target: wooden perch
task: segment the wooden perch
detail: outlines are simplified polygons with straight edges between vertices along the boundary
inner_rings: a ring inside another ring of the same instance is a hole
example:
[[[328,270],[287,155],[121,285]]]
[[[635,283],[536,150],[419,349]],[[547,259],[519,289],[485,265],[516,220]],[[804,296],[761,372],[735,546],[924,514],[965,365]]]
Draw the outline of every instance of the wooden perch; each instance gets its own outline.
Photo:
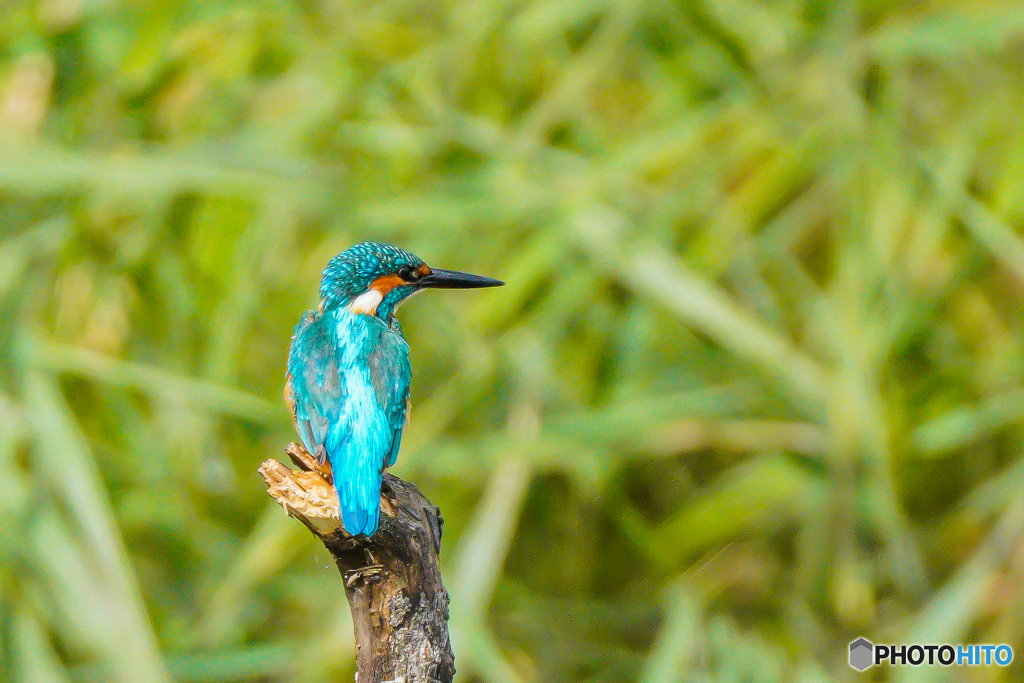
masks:
[[[382,513],[378,530],[371,538],[350,536],[342,527],[336,491],[328,481],[329,476],[300,444],[291,443],[286,450],[299,472],[273,459],[264,461],[259,470],[267,484],[269,493],[291,516],[300,520],[324,543],[339,568],[352,613],[356,643],[358,683],[451,683],[455,670],[447,626],[449,597],[442,583],[438,559],[443,521],[439,512],[414,485],[385,473],[381,503]]]

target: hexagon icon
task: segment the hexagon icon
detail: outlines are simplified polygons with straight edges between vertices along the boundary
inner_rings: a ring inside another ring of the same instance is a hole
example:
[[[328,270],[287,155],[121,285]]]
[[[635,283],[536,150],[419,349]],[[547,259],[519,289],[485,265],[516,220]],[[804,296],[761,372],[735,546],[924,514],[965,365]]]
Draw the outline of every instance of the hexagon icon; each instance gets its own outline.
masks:
[[[862,637],[850,643],[849,648],[849,663],[852,668],[862,672],[873,665],[873,644]]]

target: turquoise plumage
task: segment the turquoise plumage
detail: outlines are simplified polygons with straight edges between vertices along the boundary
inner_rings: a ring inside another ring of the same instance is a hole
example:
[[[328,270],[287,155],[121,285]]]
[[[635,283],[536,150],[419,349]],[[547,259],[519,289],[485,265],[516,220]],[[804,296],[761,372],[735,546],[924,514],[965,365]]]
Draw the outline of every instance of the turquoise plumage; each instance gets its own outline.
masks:
[[[305,314],[296,327],[288,358],[285,396],[291,406],[294,424],[306,449],[322,464],[330,463],[344,527],[351,534],[372,535],[378,529],[380,488],[384,471],[396,461],[408,412],[411,371],[408,346],[394,313],[405,298],[425,288],[464,288],[498,286],[500,281],[463,273],[428,268],[417,256],[391,245],[369,242],[353,246],[332,259],[322,275],[320,307]]]

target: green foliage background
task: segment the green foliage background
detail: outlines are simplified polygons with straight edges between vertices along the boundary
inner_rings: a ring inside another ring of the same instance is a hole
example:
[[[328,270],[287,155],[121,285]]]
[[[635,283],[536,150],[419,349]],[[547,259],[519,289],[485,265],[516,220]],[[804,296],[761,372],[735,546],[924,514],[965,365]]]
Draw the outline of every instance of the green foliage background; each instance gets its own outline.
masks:
[[[24,683],[350,680],[352,631],[337,572],[303,528],[270,503],[255,468],[294,437],[280,394],[289,335],[303,310],[315,306],[319,272],[333,254],[363,238],[396,242],[436,265],[504,278],[503,290],[427,294],[401,309],[415,368],[412,421],[395,473],[418,484],[446,515],[444,558],[459,679],[489,683],[548,681],[1021,681],[1021,667],[854,672],[846,666],[846,643],[861,635],[877,642],[1008,642],[1024,655],[1024,7],[1000,1],[651,0],[237,1],[14,0],[0,9],[0,681]]]

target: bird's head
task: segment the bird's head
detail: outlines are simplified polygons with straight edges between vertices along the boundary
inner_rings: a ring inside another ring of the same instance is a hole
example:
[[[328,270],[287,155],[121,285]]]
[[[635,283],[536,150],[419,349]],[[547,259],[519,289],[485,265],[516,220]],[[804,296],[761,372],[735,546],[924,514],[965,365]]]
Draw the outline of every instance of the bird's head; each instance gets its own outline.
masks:
[[[490,278],[453,271],[429,268],[419,257],[395,246],[374,242],[364,242],[353,246],[331,259],[323,274],[320,291],[324,307],[344,306],[355,313],[375,315],[387,320],[403,300],[425,288],[441,288],[456,289],[501,286],[503,282]]]

